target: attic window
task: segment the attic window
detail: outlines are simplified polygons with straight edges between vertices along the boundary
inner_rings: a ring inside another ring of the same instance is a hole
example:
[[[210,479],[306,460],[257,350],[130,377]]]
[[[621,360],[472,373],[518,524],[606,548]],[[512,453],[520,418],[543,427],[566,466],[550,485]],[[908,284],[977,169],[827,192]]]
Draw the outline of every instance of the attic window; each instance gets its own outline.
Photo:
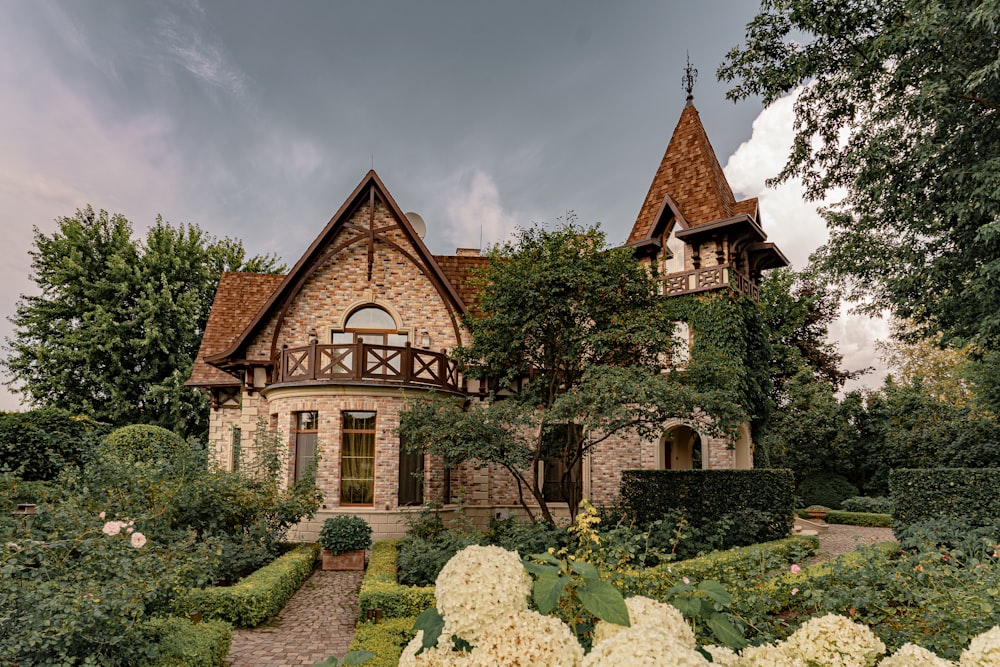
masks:
[[[367,306],[354,311],[347,320],[344,327],[345,330],[359,330],[370,331],[374,330],[387,331],[396,331],[396,324],[392,317],[383,309],[373,306]]]

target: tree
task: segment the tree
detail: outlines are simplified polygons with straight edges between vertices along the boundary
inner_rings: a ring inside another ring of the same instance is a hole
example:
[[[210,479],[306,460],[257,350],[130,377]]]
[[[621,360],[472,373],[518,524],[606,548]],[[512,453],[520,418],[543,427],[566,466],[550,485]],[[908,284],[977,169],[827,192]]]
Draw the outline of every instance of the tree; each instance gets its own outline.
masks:
[[[186,436],[206,432],[206,398],[183,384],[192,369],[220,275],[227,270],[278,272],[285,270],[272,255],[247,258],[241,242],[230,239],[216,240],[194,225],[173,227],[159,217],[142,242],[133,240],[131,223],[123,217],[86,207],[71,217],[59,218],[57,230],[48,236],[35,228],[35,249],[31,252],[34,281],[40,294],[21,296],[12,321],[16,332],[5,340],[7,355],[0,363],[10,376],[5,385],[23,394],[34,406],[55,406],[117,426],[138,423],[157,424]]]
[[[467,375],[480,378],[498,392],[489,400],[464,407],[455,404],[413,403],[401,417],[400,431],[409,446],[444,456],[447,464],[469,459],[503,467],[515,478],[523,507],[533,516],[525,495],[532,497],[545,521],[553,522],[544,490],[543,465],[559,466],[559,487],[574,517],[580,502],[580,464],[585,454],[610,438],[658,434],[668,416],[699,420],[714,431],[733,427],[747,417],[730,391],[695,390],[686,379],[701,372],[698,362],[662,373],[672,356],[674,320],[667,301],[658,296],[656,281],[626,248],[608,249],[599,228],[581,228],[570,222],[556,231],[537,227],[519,230],[515,240],[490,251],[490,263],[479,276],[479,313],[464,319],[472,341],[455,352]]]
[[[759,94],[766,105],[802,87],[795,104],[795,141],[778,181],[801,175],[809,197],[819,199],[836,188],[846,188],[845,198],[825,211],[831,239],[816,253],[820,268],[843,286],[854,301],[866,298],[868,310],[890,309],[897,317],[913,321],[921,335],[943,334],[943,342],[976,342],[986,354],[1000,349],[1000,162],[995,158],[1000,140],[1000,3],[993,0],[763,0],[759,14],[748,24],[745,44],[730,51],[718,72],[721,79],[737,83],[728,93],[734,101]]]

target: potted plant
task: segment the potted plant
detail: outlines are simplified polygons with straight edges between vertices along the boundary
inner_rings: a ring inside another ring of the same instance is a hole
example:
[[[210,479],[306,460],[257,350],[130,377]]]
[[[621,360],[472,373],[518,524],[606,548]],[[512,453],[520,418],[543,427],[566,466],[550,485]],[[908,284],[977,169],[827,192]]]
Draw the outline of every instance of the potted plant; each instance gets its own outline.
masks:
[[[371,546],[371,528],[366,521],[359,517],[350,515],[342,515],[326,519],[320,532],[319,541],[322,548],[322,570],[363,570],[365,562],[365,550]]]
[[[813,520],[824,520],[830,510],[829,508],[821,505],[811,505],[805,508],[805,511],[808,517]]]

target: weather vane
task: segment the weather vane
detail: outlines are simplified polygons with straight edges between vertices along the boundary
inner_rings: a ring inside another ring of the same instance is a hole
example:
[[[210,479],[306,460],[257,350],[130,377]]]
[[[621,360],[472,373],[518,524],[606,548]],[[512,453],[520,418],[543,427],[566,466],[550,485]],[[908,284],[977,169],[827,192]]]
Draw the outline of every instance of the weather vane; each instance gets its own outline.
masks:
[[[693,91],[695,82],[698,76],[698,70],[693,67],[690,61],[690,55],[688,51],[687,56],[687,62],[682,79],[682,84],[684,89],[687,93],[687,101],[689,102],[693,100]]]

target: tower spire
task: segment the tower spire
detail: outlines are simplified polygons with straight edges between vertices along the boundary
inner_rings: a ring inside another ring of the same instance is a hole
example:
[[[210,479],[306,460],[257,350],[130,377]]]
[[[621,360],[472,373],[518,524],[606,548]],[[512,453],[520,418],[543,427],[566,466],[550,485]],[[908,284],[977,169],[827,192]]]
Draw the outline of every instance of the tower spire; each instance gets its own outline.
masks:
[[[692,66],[689,51],[687,54],[687,62],[682,79],[682,85],[687,94],[686,101],[686,106],[692,105],[694,97],[693,92],[694,86],[698,76],[698,70]]]

